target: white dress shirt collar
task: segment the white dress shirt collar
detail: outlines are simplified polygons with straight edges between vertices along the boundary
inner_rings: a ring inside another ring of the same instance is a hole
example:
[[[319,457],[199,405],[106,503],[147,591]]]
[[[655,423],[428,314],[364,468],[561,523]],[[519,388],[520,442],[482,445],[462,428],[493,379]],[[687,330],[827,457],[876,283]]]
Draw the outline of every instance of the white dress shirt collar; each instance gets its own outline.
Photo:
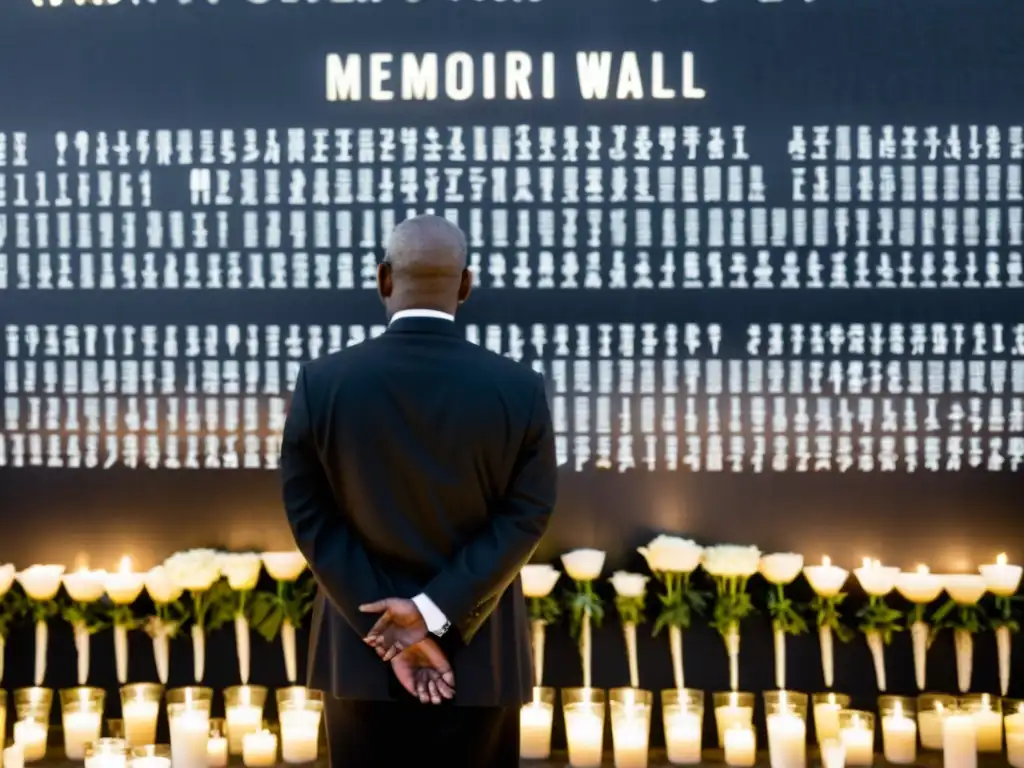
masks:
[[[397,312],[390,318],[389,325],[401,319],[408,318],[427,318],[440,319],[454,322],[455,317],[451,314],[435,310],[427,309],[410,309]]]

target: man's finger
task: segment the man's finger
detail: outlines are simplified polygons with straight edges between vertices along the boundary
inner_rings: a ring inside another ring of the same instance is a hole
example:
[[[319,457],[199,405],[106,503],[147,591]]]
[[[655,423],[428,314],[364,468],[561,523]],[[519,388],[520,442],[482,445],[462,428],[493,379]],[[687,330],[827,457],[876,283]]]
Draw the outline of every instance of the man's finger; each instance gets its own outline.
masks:
[[[439,677],[436,681],[436,687],[443,698],[450,700],[454,698],[455,692],[444,680],[443,677]]]
[[[383,661],[390,661],[404,650],[400,642],[396,641],[387,651],[383,657]]]
[[[392,622],[390,612],[385,611],[370,629],[366,636],[368,638],[376,636],[379,637],[384,635],[388,629],[392,626]]]
[[[430,680],[427,686],[430,697],[433,704],[441,704],[442,698],[438,689],[436,681]]]
[[[361,605],[359,608],[360,612],[367,613],[380,613],[386,611],[388,606],[387,600],[380,600],[375,602]]]
[[[426,684],[422,677],[418,677],[416,685],[417,695],[421,703],[425,704],[430,703],[430,699]]]
[[[443,681],[454,691],[455,689],[455,678],[453,673],[450,669],[443,672],[441,676]]]

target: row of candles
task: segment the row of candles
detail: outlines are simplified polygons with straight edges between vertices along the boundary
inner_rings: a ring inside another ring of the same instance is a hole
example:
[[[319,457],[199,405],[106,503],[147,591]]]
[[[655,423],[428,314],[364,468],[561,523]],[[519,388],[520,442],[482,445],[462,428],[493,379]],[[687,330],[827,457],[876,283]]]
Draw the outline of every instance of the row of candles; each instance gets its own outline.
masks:
[[[1024,701],[1005,700],[982,693],[958,698],[941,694],[923,694],[919,697],[879,696],[878,704],[884,760],[890,764],[911,765],[917,763],[918,747],[942,752],[944,768],[976,768],[979,753],[1002,753],[1005,732],[1007,762],[1014,768],[1024,768]],[[872,711],[850,709],[850,697],[832,691],[813,695],[789,691],[770,691],[763,693],[771,768],[806,768],[809,698],[815,733],[824,768],[874,765],[876,716]],[[647,768],[653,697],[652,691],[624,688],[610,690],[571,688],[560,691],[571,768],[597,768],[602,765],[606,713],[610,710],[613,755],[616,768]],[[705,693],[690,689],[671,689],[660,692],[668,762],[674,765],[695,765],[701,762]],[[718,744],[729,767],[748,768],[756,763],[757,739],[754,723],[755,696],[752,692],[715,692],[713,704]],[[549,758],[556,693],[552,688],[535,688],[533,700],[521,710],[521,757],[541,760]]]
[[[122,719],[107,722],[111,737],[101,738],[107,693],[102,689],[85,686],[59,690],[65,756],[71,761],[84,761],[86,768],[143,768],[225,768],[230,756],[241,756],[247,768],[266,768],[278,763],[280,731],[280,755],[285,763],[308,764],[317,759],[324,698],[321,692],[296,686],[276,690],[278,725],[276,730],[263,718],[268,688],[245,684],[223,690],[225,718],[211,718],[214,691],[208,687],[192,686],[166,690],[156,683],[127,684],[120,689]],[[43,759],[47,753],[50,716],[54,695],[52,688],[30,687],[13,691],[14,711],[13,740],[3,752],[2,768],[16,768]],[[170,745],[157,744],[157,726],[162,702],[166,702],[170,739]],[[0,734],[6,733],[7,693],[0,690]]]

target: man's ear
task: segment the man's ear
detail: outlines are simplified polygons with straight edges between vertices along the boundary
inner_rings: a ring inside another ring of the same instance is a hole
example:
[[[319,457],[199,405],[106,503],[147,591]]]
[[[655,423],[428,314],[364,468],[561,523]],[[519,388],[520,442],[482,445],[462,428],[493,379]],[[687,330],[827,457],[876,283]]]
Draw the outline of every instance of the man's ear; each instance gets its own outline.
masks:
[[[390,265],[386,263],[382,263],[378,265],[377,274],[377,278],[378,294],[382,300],[390,297],[393,290],[393,286]]]
[[[458,296],[459,303],[461,304],[467,300],[472,290],[472,273],[469,268],[465,268],[462,273]]]

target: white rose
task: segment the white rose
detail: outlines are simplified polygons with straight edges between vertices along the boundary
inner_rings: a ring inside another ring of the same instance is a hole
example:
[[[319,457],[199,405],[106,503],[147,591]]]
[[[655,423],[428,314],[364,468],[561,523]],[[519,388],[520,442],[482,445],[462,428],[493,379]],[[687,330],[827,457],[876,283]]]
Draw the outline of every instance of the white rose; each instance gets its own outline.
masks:
[[[193,549],[173,554],[163,564],[169,578],[184,590],[195,592],[207,591],[221,576],[218,551],[210,549]]]
[[[583,548],[571,551],[560,556],[566,572],[571,578],[577,581],[591,581],[599,577],[604,564],[606,553],[600,550]]]
[[[16,578],[29,597],[39,602],[51,600],[57,595],[61,585],[61,578],[65,570],[65,566],[55,565],[34,565],[17,574]]]
[[[959,604],[968,605],[977,603],[985,593],[987,586],[984,577],[978,574],[948,574],[941,577],[946,591],[953,600]]]
[[[12,564],[4,564],[0,566],[0,597],[3,597],[10,589],[14,582],[16,571],[16,567]]]
[[[855,575],[866,593],[873,597],[883,597],[889,593],[895,588],[900,572],[900,568],[883,566],[876,560],[865,559],[862,566],[854,570]]]
[[[249,591],[256,587],[262,567],[262,560],[259,554],[253,553],[221,553],[218,558],[220,570],[226,578],[231,589],[237,591]]]
[[[800,573],[804,564],[804,559],[802,555],[793,553],[775,553],[762,556],[759,567],[761,573],[769,583],[780,585],[787,585],[794,581]]]
[[[824,556],[821,565],[805,566],[804,571],[805,577],[817,595],[829,598],[837,596],[847,580],[849,573],[846,569],[833,565],[829,557]]]
[[[979,572],[986,581],[988,591],[999,597],[1012,597],[1017,593],[1024,570],[1020,565],[1012,565],[1008,563],[1007,555],[1004,553],[997,556],[996,563],[979,566]]]
[[[642,598],[644,595],[649,577],[639,574],[620,571],[616,571],[609,580],[612,584],[615,591],[618,596],[626,598]]]
[[[181,596],[184,589],[171,580],[166,569],[162,566],[156,566],[145,574],[145,587],[150,597],[155,603],[164,604],[173,602]]]
[[[101,570],[97,571],[80,570],[71,574],[64,574],[63,579],[63,585],[69,596],[75,601],[81,603],[91,603],[101,598],[105,591],[106,572]]]
[[[263,552],[262,557],[263,563],[269,575],[276,580],[289,582],[296,581],[306,568],[307,564],[302,554],[296,550],[291,551],[271,552]]]
[[[528,564],[522,567],[521,575],[524,593],[527,598],[543,598],[549,595],[560,577],[561,573],[549,564]]]
[[[759,567],[761,554],[760,550],[755,546],[719,545],[706,548],[704,552],[703,565],[705,570],[713,576],[726,577],[748,577],[756,573]]]
[[[918,570],[913,572],[901,571],[897,577],[895,587],[898,593],[910,602],[921,604],[927,604],[935,600],[941,593],[944,587],[942,577],[931,573],[922,565]]]
[[[700,565],[703,549],[693,541],[679,537],[663,535],[659,535],[646,546],[638,548],[638,552],[644,556],[650,569],[656,572],[690,573]]]

